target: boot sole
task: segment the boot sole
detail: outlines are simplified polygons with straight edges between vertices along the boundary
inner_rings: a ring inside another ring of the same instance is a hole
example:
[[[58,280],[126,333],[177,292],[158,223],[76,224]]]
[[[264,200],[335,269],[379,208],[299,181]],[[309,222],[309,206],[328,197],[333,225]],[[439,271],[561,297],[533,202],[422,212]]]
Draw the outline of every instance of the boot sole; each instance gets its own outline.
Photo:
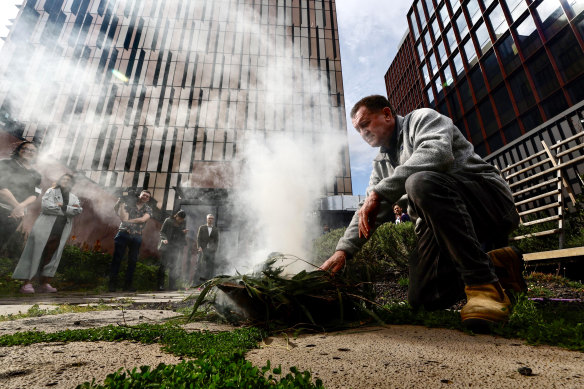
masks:
[[[463,325],[469,330],[475,333],[484,334],[493,332],[494,327],[501,322],[498,322],[487,320],[480,318],[469,318],[462,321]]]
[[[521,253],[516,247],[505,247],[507,248],[491,251],[488,254],[495,267],[495,271],[503,288],[508,291],[512,291],[518,293],[527,292],[527,285],[522,274],[524,267],[524,261]],[[505,256],[505,262],[498,258],[495,252],[501,250],[505,251],[501,254]]]

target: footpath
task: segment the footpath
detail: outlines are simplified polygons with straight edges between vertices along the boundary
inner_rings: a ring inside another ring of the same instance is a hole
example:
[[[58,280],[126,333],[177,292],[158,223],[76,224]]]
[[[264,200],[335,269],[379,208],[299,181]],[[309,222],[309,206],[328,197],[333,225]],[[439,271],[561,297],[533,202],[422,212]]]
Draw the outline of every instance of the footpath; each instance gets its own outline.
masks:
[[[331,333],[306,334],[295,336],[291,334],[278,334],[264,340],[258,349],[251,350],[245,358],[260,368],[270,359],[272,367],[281,365],[284,373],[294,365],[301,371],[310,370],[314,378],[322,379],[326,388],[439,388],[443,387],[502,388],[584,388],[584,353],[547,346],[531,346],[520,340],[501,338],[489,335],[474,336],[455,330],[404,325],[393,325],[381,327],[368,327]],[[180,363],[182,358],[164,352],[158,344],[126,342],[96,342],[40,343],[27,346],[0,347],[0,388],[72,388],[85,381],[103,382],[107,375],[119,369]],[[170,292],[82,294],[78,293],[64,293],[0,298],[0,315],[25,313],[36,304],[40,310],[51,310],[60,305],[109,305],[114,309],[77,313],[67,313],[0,321],[0,335],[33,330],[49,332],[114,325],[134,325],[144,323],[160,323],[179,314],[175,307],[190,307],[194,302],[185,300],[196,290]],[[204,322],[194,322],[182,326],[188,330],[229,331],[234,327]]]

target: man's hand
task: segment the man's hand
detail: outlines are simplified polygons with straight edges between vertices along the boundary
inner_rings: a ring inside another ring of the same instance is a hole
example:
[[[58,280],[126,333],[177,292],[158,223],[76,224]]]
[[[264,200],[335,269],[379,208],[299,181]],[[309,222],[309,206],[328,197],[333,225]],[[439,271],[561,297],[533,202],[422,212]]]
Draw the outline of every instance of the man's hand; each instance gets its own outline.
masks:
[[[203,251],[202,247],[199,247],[198,250],[199,252],[203,252]]]
[[[359,219],[359,238],[363,237],[368,238],[370,237],[375,227],[375,223],[377,215],[379,211],[380,205],[381,200],[379,195],[372,190],[365,200],[363,206],[359,209],[358,213]]]
[[[24,217],[25,211],[25,207],[19,205],[15,207],[14,208],[9,216],[9,218],[19,219],[23,217]]]
[[[344,267],[346,262],[347,256],[345,252],[339,250],[334,253],[331,257],[320,266],[320,270],[329,271],[333,275]]]
[[[167,243],[168,245],[168,240],[162,240],[161,242],[166,245]]]

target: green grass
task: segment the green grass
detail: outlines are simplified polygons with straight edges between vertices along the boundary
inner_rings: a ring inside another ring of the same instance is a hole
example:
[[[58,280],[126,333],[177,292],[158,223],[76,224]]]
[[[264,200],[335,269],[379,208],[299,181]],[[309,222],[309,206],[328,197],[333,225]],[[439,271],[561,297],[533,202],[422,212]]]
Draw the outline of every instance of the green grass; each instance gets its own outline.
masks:
[[[318,379],[313,383],[309,372],[300,372],[295,368],[291,368],[289,373],[283,373],[280,367],[272,368],[269,363],[261,368],[254,367],[243,357],[246,351],[256,347],[258,343],[267,333],[255,328],[236,329],[230,332],[211,333],[207,331],[199,332],[188,332],[178,326],[170,325],[149,325],[145,324],[131,327],[123,326],[109,326],[100,328],[73,330],[50,333],[30,331],[0,336],[0,346],[27,345],[44,342],[105,341],[136,341],[147,344],[160,343],[163,349],[175,355],[196,359],[184,361],[177,365],[169,365],[161,364],[154,368],[144,366],[130,370],[121,369],[107,377],[103,384],[99,384],[94,381],[81,384],[77,388],[135,388],[152,387],[183,388],[189,387],[222,388],[319,388],[323,385]]]
[[[552,304],[541,304],[528,300],[527,296],[519,295],[510,318],[509,322],[493,327],[493,334],[508,338],[522,339],[533,345],[544,344],[584,352],[584,308],[580,306],[575,306],[568,303]],[[454,329],[467,332],[460,320],[460,314],[456,311],[438,311],[428,312],[423,310],[415,311],[408,305],[404,303],[386,305],[387,311],[379,312],[379,317],[388,324],[402,324],[421,325],[429,327]]]

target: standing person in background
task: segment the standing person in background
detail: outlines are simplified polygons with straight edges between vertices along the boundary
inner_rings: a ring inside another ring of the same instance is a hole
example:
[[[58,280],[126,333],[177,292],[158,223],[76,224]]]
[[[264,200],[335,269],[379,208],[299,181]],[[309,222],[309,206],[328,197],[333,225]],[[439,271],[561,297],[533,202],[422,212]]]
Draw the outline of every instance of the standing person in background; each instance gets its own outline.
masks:
[[[117,287],[117,280],[121,262],[128,247],[128,263],[124,288],[127,291],[135,291],[132,285],[134,273],[142,240],[142,231],[146,223],[150,218],[152,214],[152,208],[147,204],[150,200],[152,194],[147,190],[142,190],[136,202],[132,204],[123,203],[119,198],[114,206],[114,210],[121,220],[118,232],[114,239],[114,252],[110,272],[109,291],[114,292]]]
[[[72,218],[82,212],[79,199],[70,191],[74,183],[74,177],[70,174],[64,174],[53,186],[46,191],[42,198],[42,209],[41,213],[35,222],[27,241],[17,266],[12,277],[16,279],[25,280],[25,284],[20,289],[20,293],[35,293],[31,280],[40,272],[40,292],[54,293],[58,290],[49,284],[58,267],[65,244],[71,232],[72,226]]]
[[[212,214],[208,214],[206,219],[208,223],[199,227],[197,237],[198,252],[200,253],[199,258],[199,278],[204,281],[214,277],[215,276],[216,254],[219,244],[219,232],[217,227],[214,227],[214,217]]]
[[[187,230],[185,224],[186,212],[180,209],[174,216],[165,219],[160,232],[160,241],[158,247],[161,257],[161,261],[158,272],[158,284],[160,290],[164,290],[165,276],[166,267],[169,271],[169,285],[168,290],[177,290],[177,282],[181,274],[182,256],[186,242],[186,236]]]
[[[398,224],[411,221],[410,217],[407,213],[403,212],[403,210],[398,204],[394,204],[393,209],[395,217],[395,224]]]
[[[23,141],[17,145],[9,159],[0,160],[0,250],[2,250],[20,224],[25,214],[27,206],[33,203],[41,192],[40,188],[41,176],[32,166],[37,154],[37,148],[34,143],[27,141]]]

